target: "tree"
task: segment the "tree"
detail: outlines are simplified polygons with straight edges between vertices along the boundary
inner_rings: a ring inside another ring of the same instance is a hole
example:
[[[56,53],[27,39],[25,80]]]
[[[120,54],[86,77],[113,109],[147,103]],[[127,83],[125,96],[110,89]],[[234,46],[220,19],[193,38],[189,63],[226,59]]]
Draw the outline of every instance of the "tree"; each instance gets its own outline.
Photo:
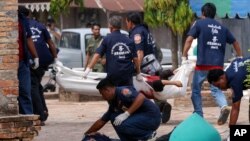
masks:
[[[76,5],[80,5],[78,6],[83,7],[83,0],[51,0],[50,5],[50,12],[52,16],[57,18],[61,13],[66,13],[70,10],[69,9],[70,4],[74,3]]]
[[[193,13],[190,7],[189,8],[188,0],[144,0],[144,20],[149,26],[153,27],[157,27],[165,25],[170,28],[170,29],[172,33],[172,43],[173,43],[171,47],[172,56],[173,68],[177,68],[178,66],[178,39],[178,35],[182,37],[184,32],[188,29],[190,25],[193,20]]]

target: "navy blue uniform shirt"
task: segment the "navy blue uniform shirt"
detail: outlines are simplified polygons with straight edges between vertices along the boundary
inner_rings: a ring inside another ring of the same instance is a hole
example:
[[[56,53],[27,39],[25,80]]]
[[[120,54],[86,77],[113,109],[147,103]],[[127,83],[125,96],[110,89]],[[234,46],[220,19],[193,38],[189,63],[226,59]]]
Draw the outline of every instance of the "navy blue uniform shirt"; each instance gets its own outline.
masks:
[[[138,93],[134,87],[132,86],[125,86],[123,87],[116,87],[114,98],[110,101],[108,101],[109,105],[109,108],[107,112],[103,115],[101,119],[104,121],[109,121],[111,117],[112,113],[117,113],[119,114],[125,112],[131,106],[135,99],[138,95]],[[143,103],[142,104],[133,114],[139,113],[149,117],[154,117],[158,118],[161,116],[159,108],[151,101],[149,99],[145,98]]]
[[[119,30],[113,32],[105,37],[104,38],[100,46],[96,49],[96,53],[100,54],[101,56],[106,55],[106,67],[107,77],[108,77],[112,80],[128,80],[132,79],[133,74],[134,70],[134,64],[132,61],[133,58],[137,57],[137,56],[133,41],[129,39],[126,35],[122,34]]]
[[[49,49],[47,45],[47,41],[51,38],[49,33],[44,25],[34,20],[30,19],[29,20],[30,27],[32,34],[32,38],[36,48],[37,54],[38,52],[39,60],[39,65],[43,66],[47,66],[53,63],[54,58],[53,58],[52,54]]]
[[[235,39],[229,30],[220,24],[220,23],[213,19],[209,18],[204,18],[206,19],[201,19],[196,21],[193,25],[188,33],[188,35],[193,37],[194,38],[198,38],[197,53],[197,65],[220,66],[223,66],[224,62],[225,48],[227,43],[231,44],[235,42]]]
[[[149,54],[153,54],[154,52],[154,50],[155,44],[153,39],[152,36],[147,28],[143,25],[136,25],[129,33],[129,38],[133,40],[134,40],[134,41],[136,48],[137,52],[138,50],[142,50],[144,52],[144,56],[148,55]]]
[[[246,79],[247,71],[247,62],[250,62],[250,57],[246,58],[240,59],[235,59],[230,65],[226,71],[226,75],[228,82],[228,87],[232,88],[233,92],[233,103],[238,101],[242,98],[243,94],[243,90],[247,89],[247,87],[245,87],[245,84],[244,80]]]

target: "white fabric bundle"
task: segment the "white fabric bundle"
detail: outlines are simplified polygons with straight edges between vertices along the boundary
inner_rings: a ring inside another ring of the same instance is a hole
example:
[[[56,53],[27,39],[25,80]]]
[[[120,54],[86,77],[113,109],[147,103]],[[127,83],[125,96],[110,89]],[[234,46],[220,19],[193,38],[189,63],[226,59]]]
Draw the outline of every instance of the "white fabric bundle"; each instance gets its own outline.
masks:
[[[174,85],[165,85],[163,90],[162,92],[158,92],[154,94],[154,97],[159,100],[164,100],[172,98],[181,97],[179,96],[184,96],[186,93],[187,88],[188,84],[189,78],[194,69],[195,63],[191,61],[187,60],[187,62],[185,63],[175,71],[175,75],[171,78],[171,81],[181,81],[183,87],[178,87]]]

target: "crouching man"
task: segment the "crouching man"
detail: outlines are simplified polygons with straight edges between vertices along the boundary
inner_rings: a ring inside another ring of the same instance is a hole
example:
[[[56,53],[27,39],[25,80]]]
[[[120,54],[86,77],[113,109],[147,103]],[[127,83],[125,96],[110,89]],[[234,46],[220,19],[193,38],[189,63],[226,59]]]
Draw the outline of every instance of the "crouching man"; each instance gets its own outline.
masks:
[[[134,87],[130,86],[115,87],[113,83],[109,79],[105,79],[101,80],[97,86],[97,88],[101,94],[104,99],[108,102],[109,106],[108,111],[88,129],[84,134],[88,134],[96,132],[100,129],[109,121],[110,121],[119,137],[121,141],[130,141],[147,140],[153,138],[161,122],[161,117],[159,109],[155,104],[148,99],[142,94],[137,92]]]
[[[247,75],[247,65],[249,65],[250,61],[250,57],[246,58],[238,58],[233,61],[227,69],[226,71],[219,69],[210,70],[208,74],[207,78],[210,84],[212,84],[217,87],[223,90],[230,88],[233,90],[233,95],[232,99],[233,105],[232,103],[232,108],[230,116],[230,120],[229,125],[235,125],[237,122],[238,117],[240,109],[241,99],[243,95],[243,90],[247,89],[245,80]]]

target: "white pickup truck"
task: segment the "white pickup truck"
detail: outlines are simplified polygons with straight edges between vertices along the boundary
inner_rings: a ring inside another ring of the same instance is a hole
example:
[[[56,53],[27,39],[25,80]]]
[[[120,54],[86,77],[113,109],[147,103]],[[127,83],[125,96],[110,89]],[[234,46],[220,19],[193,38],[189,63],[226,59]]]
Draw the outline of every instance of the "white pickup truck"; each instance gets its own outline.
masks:
[[[86,49],[87,40],[92,37],[92,33],[91,28],[75,28],[73,29],[66,29],[62,30],[62,34],[61,39],[58,45],[58,46],[60,50],[58,56],[59,60],[64,64],[62,65],[72,68],[82,68],[84,65],[84,61],[86,53],[85,49]],[[107,28],[101,28],[100,32],[101,34],[101,36],[105,36],[110,33],[109,29]],[[127,34],[129,34],[125,31],[121,31],[122,33]]]
[[[72,29],[66,29],[62,30],[62,34],[61,39],[58,45],[60,51],[59,52],[58,56],[59,60],[63,63],[64,66],[71,68],[83,68],[84,66],[84,61],[86,52],[85,52],[87,41],[92,35],[92,33],[91,28],[76,28]],[[163,52],[162,64],[171,64],[171,53],[170,49],[161,48],[162,54]],[[105,36],[110,33],[110,30],[107,28],[101,28],[100,32],[102,36]],[[128,32],[121,30],[122,33],[128,35]]]

